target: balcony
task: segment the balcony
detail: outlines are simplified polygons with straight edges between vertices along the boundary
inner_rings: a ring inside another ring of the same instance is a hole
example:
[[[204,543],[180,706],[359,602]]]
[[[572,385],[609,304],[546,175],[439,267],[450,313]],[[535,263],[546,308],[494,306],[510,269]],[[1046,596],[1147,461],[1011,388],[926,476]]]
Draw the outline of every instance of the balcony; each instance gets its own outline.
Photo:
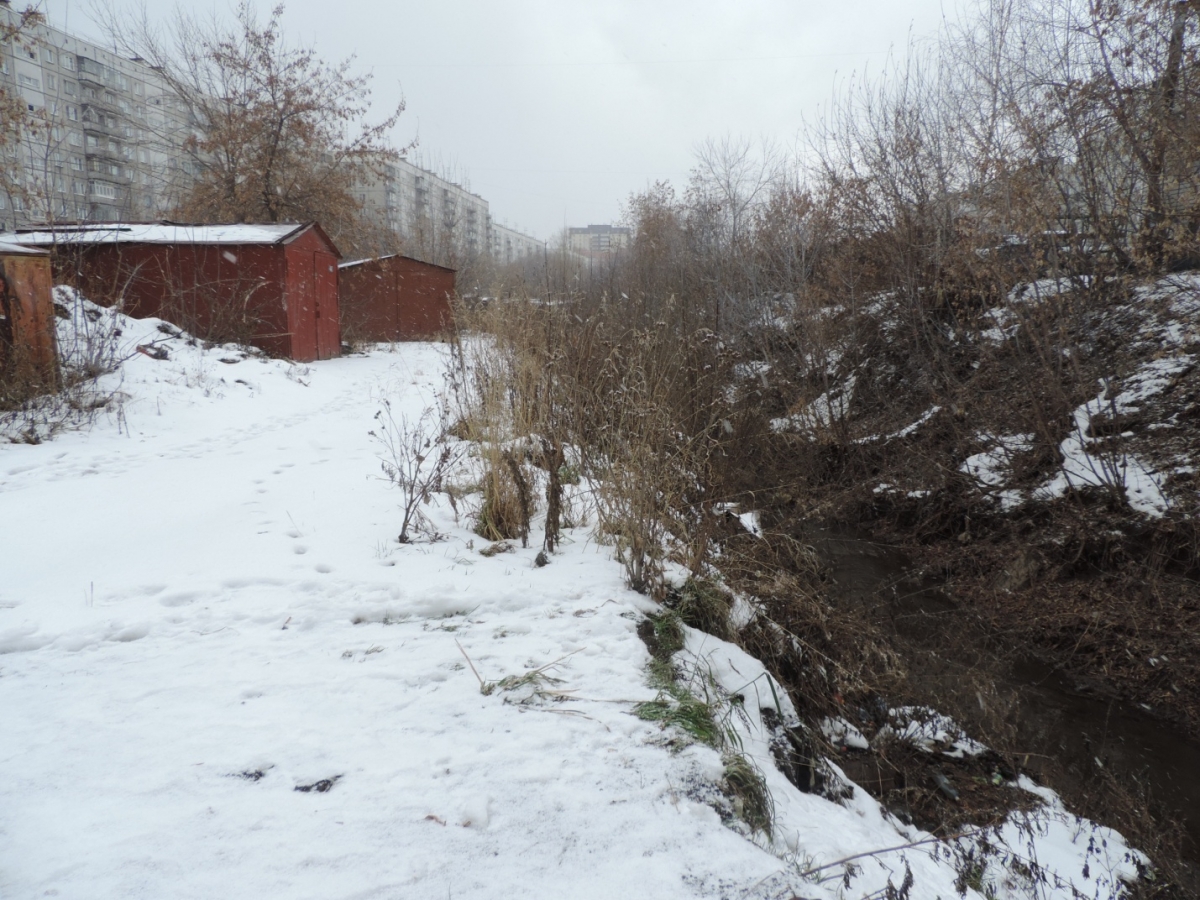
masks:
[[[93,59],[80,56],[77,60],[76,75],[79,81],[83,83],[105,88],[112,84],[115,78],[115,71]]]

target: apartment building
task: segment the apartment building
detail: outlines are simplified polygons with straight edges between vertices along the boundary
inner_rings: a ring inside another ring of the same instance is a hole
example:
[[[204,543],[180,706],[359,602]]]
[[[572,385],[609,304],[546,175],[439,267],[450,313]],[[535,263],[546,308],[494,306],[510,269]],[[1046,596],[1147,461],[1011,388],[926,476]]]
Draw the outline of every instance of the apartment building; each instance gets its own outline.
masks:
[[[407,160],[382,162],[361,172],[356,189],[367,214],[377,225],[385,227],[402,241],[407,254],[431,263],[453,267],[478,256],[490,254],[499,261],[508,262],[541,250],[543,243],[537,239],[493,222],[488,201],[464,186]]]
[[[0,82],[24,103],[35,127],[25,130],[5,161],[10,182],[0,194],[0,222],[9,228],[33,223],[153,219],[165,214],[192,173],[181,143],[191,131],[182,107],[152,68],[140,61],[125,59],[49,25],[28,28],[17,39],[0,48]],[[14,24],[18,16],[7,2],[0,2],[0,18]]]
[[[47,24],[30,27],[0,49],[0,85],[25,104],[35,126],[24,131],[6,159],[0,159],[9,176],[0,183],[0,231],[35,224],[99,221],[149,221],[168,217],[195,174],[183,142],[200,133],[182,101],[173,94],[156,70],[140,59],[126,59]],[[540,241],[506,228],[495,234],[488,202],[461,185],[403,159],[363,170],[355,189],[369,217],[402,240],[407,253],[432,263],[454,266],[500,249],[507,261],[541,249]],[[0,0],[0,21],[15,25],[20,17],[7,0]]]
[[[632,240],[632,228],[603,224],[599,225],[593,224],[585,227],[571,227],[568,231],[568,246],[573,252],[586,256],[608,255],[629,246]]]
[[[544,242],[504,225],[493,223],[492,230],[491,255],[497,261],[501,263],[511,263],[526,257],[542,254],[546,246]]]

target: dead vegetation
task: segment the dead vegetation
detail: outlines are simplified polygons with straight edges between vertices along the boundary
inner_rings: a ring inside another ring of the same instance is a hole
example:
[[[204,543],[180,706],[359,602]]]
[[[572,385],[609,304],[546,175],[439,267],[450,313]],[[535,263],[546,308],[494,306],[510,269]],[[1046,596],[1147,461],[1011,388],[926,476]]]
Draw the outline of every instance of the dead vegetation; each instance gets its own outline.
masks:
[[[119,385],[103,379],[117,372],[125,358],[138,351],[124,344],[118,318],[81,298],[69,289],[57,288],[54,295],[55,317],[66,326],[58,328],[56,378],[19,378],[17,368],[0,374],[0,439],[22,443],[41,443],[65,429],[84,427],[103,412],[112,412],[120,419],[123,396]]]
[[[1200,282],[1184,270],[1200,261],[1200,140],[1200,12],[1191,2],[989,3],[873,80],[844,91],[808,135],[815,165],[794,166],[779,151],[729,139],[704,147],[686,191],[662,183],[630,199],[627,215],[636,235],[628,254],[583,269],[563,253],[533,284],[499,285],[500,300],[476,315],[468,423],[531,467],[552,511],[561,459],[576,466],[600,527],[625,567],[628,582],[693,626],[736,641],[766,664],[810,723],[829,716],[867,727],[879,709],[923,704],[951,715],[992,748],[994,772],[1032,771],[1154,855],[1164,897],[1189,879],[1169,805],[1156,805],[1134,759],[1121,769],[1100,719],[1089,762],[1028,723],[1047,697],[1017,675],[1030,658],[1070,678],[1069,694],[1144,705],[1181,726],[1176,747],[1187,748],[1198,733],[1196,481]],[[895,750],[871,754],[877,793],[932,829],[989,823],[1020,804],[986,772]],[[878,567],[881,576],[855,587],[851,567]],[[875,547],[893,548],[901,562],[871,558]],[[857,546],[849,563],[833,546],[839,539]],[[840,753],[817,738],[813,756]],[[933,775],[959,785],[954,798]],[[547,536],[562,525],[548,514]]]

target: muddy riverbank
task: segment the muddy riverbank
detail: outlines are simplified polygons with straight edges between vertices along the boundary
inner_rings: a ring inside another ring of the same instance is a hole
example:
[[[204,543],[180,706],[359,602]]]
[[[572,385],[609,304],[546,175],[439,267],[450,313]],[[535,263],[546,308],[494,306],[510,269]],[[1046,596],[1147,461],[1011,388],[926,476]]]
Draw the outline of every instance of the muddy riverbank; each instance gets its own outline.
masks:
[[[1176,880],[1200,887],[1200,746],[1176,724],[1106,691],[1104,685],[1072,677],[1054,665],[1041,648],[1019,645],[994,632],[972,603],[964,601],[945,583],[923,571],[902,548],[861,534],[825,530],[805,524],[792,533],[815,549],[826,570],[826,588],[833,603],[860,607],[882,632],[890,636],[908,668],[907,679],[913,697],[959,717],[1022,770],[1059,791],[1075,807],[1129,829],[1137,819],[1143,831],[1161,836],[1162,851],[1177,862]]]

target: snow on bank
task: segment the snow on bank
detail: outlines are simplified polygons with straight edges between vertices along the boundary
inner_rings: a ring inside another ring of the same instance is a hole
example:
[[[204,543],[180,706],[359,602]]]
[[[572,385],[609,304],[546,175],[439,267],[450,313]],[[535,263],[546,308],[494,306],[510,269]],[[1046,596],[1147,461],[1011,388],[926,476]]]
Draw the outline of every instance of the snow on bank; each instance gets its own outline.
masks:
[[[1056,471],[1030,492],[1011,488],[1012,458],[1033,448],[1032,435],[978,436],[987,449],[965,459],[959,470],[974,478],[981,490],[995,497],[1003,509],[1012,509],[1032,500],[1056,499],[1080,487],[1102,488],[1123,495],[1130,508],[1154,519],[1166,514],[1172,503],[1162,488],[1171,474],[1191,470],[1190,460],[1142,458],[1128,451],[1124,442],[1136,433],[1119,427],[1125,420],[1149,414],[1145,404],[1172,390],[1195,366],[1196,354],[1185,352],[1200,343],[1200,273],[1186,273],[1166,277],[1134,289],[1130,301],[1096,313],[1090,326],[1098,333],[1116,329],[1129,348],[1149,358],[1123,376],[1112,375],[1101,380],[1098,394],[1073,410],[1068,430],[1058,449],[1062,462]],[[981,332],[986,341],[1003,344],[1020,330],[1021,318],[1014,309],[1074,290],[1075,284],[1050,279],[1021,286],[1010,293],[1005,304],[984,314],[995,326]],[[1173,416],[1170,421],[1150,421],[1144,424],[1149,431],[1178,427]]]
[[[954,867],[920,848],[863,858],[844,889],[845,866],[811,871],[844,857],[927,837],[891,818],[861,789],[841,805],[796,790],[774,767],[758,710],[780,694],[757,662],[732,645],[690,630],[685,654],[728,694],[743,696],[746,716],[729,720],[775,799],[777,827],[772,838],[751,838],[722,822],[712,802],[724,765],[717,751],[698,745],[670,753],[659,728],[630,714],[635,703],[652,699],[637,622],[653,605],[623,587],[620,568],[586,530],[575,530],[548,567],[534,566],[535,548],[483,557],[483,541],[441,501],[427,508],[440,540],[398,546],[397,493],[379,475],[377,449],[367,434],[384,397],[398,415],[419,416],[441,389],[439,349],[419,344],[304,367],[220,347],[205,349],[157,322],[118,319],[125,363],[107,382],[128,396],[120,413],[41,445],[0,445],[0,522],[5,523],[0,594],[0,896],[5,898],[518,897],[863,897],[902,881],[906,859],[916,879],[913,897],[956,896]],[[1120,837],[1105,830],[1107,869],[1088,857],[1089,830],[1063,812],[1076,831],[1033,842],[1089,897],[1101,870],[1131,872]],[[492,682],[557,662],[548,672],[570,699],[499,689],[484,695],[475,675]]]
[[[1141,381],[1136,374],[1132,380],[1136,385],[1111,400],[1107,397],[1108,386],[1104,385],[1099,395],[1076,409],[1072,414],[1074,427],[1059,446],[1062,461],[1059,472],[1034,492],[1035,499],[1050,499],[1064,496],[1070,489],[1087,486],[1116,490],[1123,493],[1131,509],[1155,518],[1163,516],[1170,505],[1161,488],[1159,477],[1145,464],[1136,457],[1122,450],[1108,448],[1094,432],[1095,427],[1107,416],[1113,418],[1129,410],[1121,405],[1121,398],[1145,396],[1153,379],[1148,375]],[[1139,375],[1149,369],[1158,368],[1158,360],[1139,369]]]

